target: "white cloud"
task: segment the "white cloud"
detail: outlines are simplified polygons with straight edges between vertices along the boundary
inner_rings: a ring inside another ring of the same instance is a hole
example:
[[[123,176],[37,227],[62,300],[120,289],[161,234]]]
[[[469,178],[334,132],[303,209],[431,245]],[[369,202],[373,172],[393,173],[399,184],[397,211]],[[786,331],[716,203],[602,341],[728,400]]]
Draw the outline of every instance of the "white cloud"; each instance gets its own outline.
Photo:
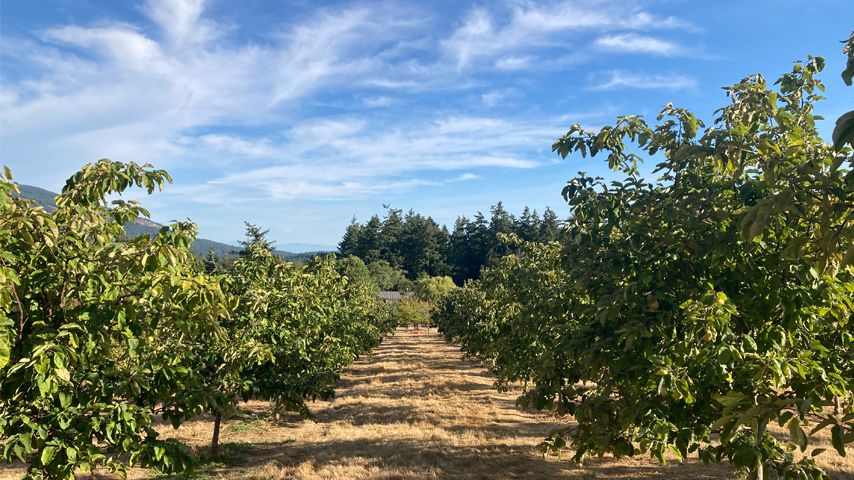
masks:
[[[112,61],[118,62],[135,70],[152,69],[161,73],[164,59],[158,43],[128,28],[83,28],[76,26],[68,26],[60,28],[50,29],[44,32],[43,36],[45,40],[60,43],[67,43],[85,49],[95,49],[110,57]]]
[[[366,107],[370,108],[387,107],[392,105],[396,103],[396,99],[386,96],[377,96],[375,97],[371,97],[363,98],[362,102]]]
[[[592,90],[605,90],[621,88],[652,89],[667,89],[671,90],[688,89],[693,89],[697,87],[698,81],[692,77],[679,74],[649,74],[641,72],[633,72],[622,70],[614,70],[600,75],[592,75],[591,78],[593,85],[589,88]]]
[[[534,58],[533,56],[509,56],[498,59],[495,63],[495,68],[501,70],[513,71],[514,70],[521,70],[529,68]]]
[[[172,44],[179,46],[203,43],[218,37],[221,33],[221,27],[211,20],[201,18],[205,6],[206,0],[148,0],[142,10],[151,18],[160,25]]]
[[[479,179],[480,177],[474,174],[470,173],[465,173],[453,179],[449,180],[451,182],[455,182],[471,180]]]
[[[288,122],[282,110],[318,91],[332,87],[357,89],[388,68],[379,59],[385,44],[419,28],[404,12],[393,12],[397,17],[365,9],[320,11],[303,22],[273,33],[268,44],[237,44],[222,35],[226,29],[201,17],[203,1],[173,2],[149,1],[143,9],[165,32],[163,40],[121,22],[93,27],[65,25],[36,32],[41,42],[3,38],[2,55],[34,73],[17,83],[4,78],[2,132],[5,158],[27,158],[34,154],[59,177],[67,177],[83,164],[104,156],[168,166],[183,156],[182,163],[194,157],[186,146],[187,131],[217,125],[257,125]]]
[[[501,91],[491,91],[482,95],[482,99],[484,104],[490,107],[494,106],[497,102],[505,98],[506,94]]]
[[[481,99],[484,105],[491,108],[501,104],[508,104],[507,100],[513,98],[517,98],[521,95],[517,88],[503,88],[505,89],[491,90],[481,95]]]
[[[680,46],[672,42],[651,37],[638,35],[633,33],[614,35],[599,38],[596,42],[596,46],[602,50],[611,51],[622,53],[647,53],[659,55],[670,56],[679,54],[682,50]]]
[[[569,48],[576,44],[578,35],[589,31],[671,29],[693,29],[692,25],[674,17],[658,17],[624,1],[607,0],[593,3],[576,0],[566,0],[554,2],[519,2],[512,9],[509,20],[502,25],[495,20],[496,15],[484,8],[473,8],[460,27],[449,37],[441,42],[447,53],[456,60],[457,69],[461,69],[481,58],[501,57],[495,63],[496,68],[509,70],[523,68],[530,60],[521,61],[525,56],[518,57],[512,53],[534,48],[553,47]]]
[[[208,134],[198,137],[198,141],[203,145],[202,149],[206,147],[218,153],[221,153],[244,157],[261,157],[272,158],[277,156],[281,153],[272,143],[269,139],[262,139],[253,141],[234,135]]]
[[[450,189],[458,182],[490,177],[496,171],[539,168],[551,161],[549,146],[570,124],[587,118],[597,122],[615,113],[598,107],[595,115],[550,115],[563,99],[553,98],[509,103],[537,81],[525,72],[532,69],[569,70],[590,61],[597,48],[582,48],[599,38],[598,48],[662,55],[677,54],[649,31],[691,27],[677,18],[655,16],[644,7],[611,0],[594,2],[510,0],[467,11],[462,18],[437,18],[420,5],[364,2],[313,9],[245,37],[241,35],[254,25],[229,25],[229,14],[217,18],[204,0],[141,0],[140,11],[152,21],[129,25],[120,18],[50,26],[23,38],[2,37],[4,69],[0,91],[2,161],[33,183],[54,188],[83,164],[104,157],[125,161],[149,162],[172,173],[178,183],[166,192],[185,200],[221,206],[214,215],[202,208],[195,212],[225,224],[218,212],[245,212],[249,202],[269,203],[266,199],[347,200],[440,185]],[[697,82],[681,75],[650,75],[616,71],[592,78],[594,88],[689,88]],[[585,77],[573,75],[573,91]],[[217,2],[217,13],[230,4]]]
[[[532,158],[527,152],[531,144],[547,146],[564,131],[564,118],[537,120],[528,118],[513,120],[485,117],[449,116],[431,121],[409,121],[385,128],[354,118],[324,119],[305,122],[293,128],[284,139],[265,138],[250,140],[222,135],[204,135],[192,148],[201,154],[210,151],[242,159],[243,171],[227,174],[195,187],[175,192],[188,200],[226,205],[238,200],[247,201],[258,198],[319,200],[348,199],[407,191],[420,186],[437,185],[480,178],[469,171],[445,181],[427,181],[421,178],[426,172],[468,170],[478,168],[527,169],[538,167],[542,161]],[[245,161],[262,162],[273,159],[275,164],[253,168]]]

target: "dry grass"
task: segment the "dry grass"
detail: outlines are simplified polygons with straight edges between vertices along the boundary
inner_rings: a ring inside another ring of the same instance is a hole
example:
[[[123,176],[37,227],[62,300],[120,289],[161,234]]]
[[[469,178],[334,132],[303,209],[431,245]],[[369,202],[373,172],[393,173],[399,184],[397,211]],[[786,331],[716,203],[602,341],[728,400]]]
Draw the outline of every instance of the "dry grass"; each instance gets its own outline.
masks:
[[[582,468],[572,468],[567,461],[540,458],[535,447],[551,429],[564,424],[549,416],[520,410],[513,405],[518,392],[498,393],[492,387],[493,379],[477,362],[461,361],[458,349],[444,344],[438,334],[415,334],[410,330],[400,330],[376,349],[373,357],[360,359],[345,372],[335,402],[318,402],[313,406],[319,423],[291,418],[277,424],[265,420],[269,405],[256,401],[242,405],[243,416],[225,421],[221,437],[224,459],[205,462],[194,479],[407,479],[440,478],[444,479],[545,478],[570,479],[733,479],[732,469],[725,465],[705,466],[695,458],[683,464],[671,460],[666,467],[648,458],[591,460]],[[163,435],[177,437],[203,454],[212,434],[211,418],[200,418],[174,430],[165,424],[158,427]],[[820,457],[833,476],[840,480],[854,480],[854,462],[836,456],[826,438],[815,439],[810,443],[827,443],[828,452]],[[0,478],[14,478],[24,473],[20,465],[0,469]],[[151,471],[133,469],[129,478],[149,478],[155,476]]]

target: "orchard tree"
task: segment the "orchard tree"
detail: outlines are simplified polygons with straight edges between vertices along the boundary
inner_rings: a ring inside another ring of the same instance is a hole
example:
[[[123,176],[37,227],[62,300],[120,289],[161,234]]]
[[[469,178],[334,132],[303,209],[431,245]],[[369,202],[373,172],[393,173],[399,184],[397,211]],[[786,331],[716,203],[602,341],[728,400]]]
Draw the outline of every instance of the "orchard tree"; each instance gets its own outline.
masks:
[[[179,442],[160,440],[152,427],[153,417],[164,406],[144,401],[176,391],[170,385],[193,385],[196,380],[185,368],[174,368],[172,357],[154,354],[164,337],[194,336],[215,339],[225,334],[218,320],[228,315],[229,304],[218,283],[192,270],[194,263],[189,247],[197,232],[194,224],[185,222],[163,227],[157,236],[142,235],[122,242],[123,224],[149,214],[134,201],[115,200],[108,204],[104,197],[122,192],[134,185],[152,192],[171,180],[166,172],[149,167],[103,160],[86,166],[69,180],[56,200],[57,210],[51,214],[12,194],[18,192],[8,168],[0,179],[0,437],[3,441],[3,458],[7,463],[16,459],[29,464],[27,478],[73,478],[75,470],[89,471],[99,466],[124,474],[126,453],[130,462],[174,472],[190,471],[196,461]]]
[[[276,406],[310,416],[306,401],[331,398],[342,367],[379,344],[384,334],[395,327],[391,310],[368,283],[349,282],[336,272],[332,258],[315,259],[301,269],[272,256],[265,231],[249,224],[242,254],[228,269],[216,269],[217,275],[208,274],[189,248],[196,235],[196,225],[184,221],[163,227],[157,235],[124,239],[124,223],[149,214],[134,201],[105,201],[106,195],[121,194],[134,185],[152,192],[170,179],[166,172],[149,167],[102,160],[75,173],[56,200],[57,210],[51,214],[19,197],[8,168],[0,177],[0,444],[5,462],[17,460],[29,464],[27,478],[74,478],[75,471],[107,468],[125,477],[127,467],[136,464],[170,473],[190,473],[198,460],[179,441],[161,441],[152,426],[154,414],[178,427],[184,421],[207,411],[216,418],[211,450],[216,455],[220,422],[240,402],[255,396],[275,400]]]
[[[550,378],[552,388],[534,393],[555,402],[555,409],[575,414],[579,426],[564,432],[577,449],[575,459],[607,451],[619,456],[633,454],[635,442],[662,460],[666,447],[683,456],[695,450],[705,462],[725,459],[759,479],[766,464],[784,478],[824,476],[809,455],[795,464],[789,448],[808,449],[805,421],[815,422],[810,434],[829,428],[836,451],[845,456],[844,444],[854,442],[854,415],[830,415],[823,410],[838,396],[849,398],[854,375],[854,337],[852,331],[854,204],[849,200],[854,192],[851,149],[837,151],[817,137],[813,107],[824,88],[814,76],[823,69],[824,59],[811,57],[778,80],[779,92],[772,92],[759,74],[726,89],[733,103],[719,111],[716,126],[697,136],[703,124],[688,111],[667,105],[658,119],[667,121],[653,128],[638,117],[626,117],[597,133],[585,132],[576,126],[553,146],[564,157],[573,152],[607,154],[609,166],[626,174],[626,180],[610,185],[582,175],[563,190],[574,211],[565,251],[571,262],[566,273],[583,281],[580,310],[589,319],[564,338],[557,349],[576,358]],[[655,170],[661,175],[655,183],[647,183],[638,175],[636,150],[665,156]],[[792,439],[782,443],[765,430],[772,420],[788,426]],[[574,380],[592,380],[596,387],[577,389]],[[720,432],[720,444],[710,443],[711,432]],[[564,433],[557,433],[554,447],[562,447]],[[638,141],[635,150],[624,144],[627,140]]]
[[[846,143],[854,147],[854,111],[850,111],[842,116],[838,119],[833,134],[834,147],[839,151]],[[851,86],[854,79],[854,31],[851,35],[843,50],[843,54],[847,54],[847,61],[846,68],[841,75],[846,85]]]
[[[365,264],[360,258],[353,256],[338,259],[336,263],[336,271],[342,276],[348,278],[348,283],[352,285],[359,284],[364,284],[370,289],[378,291],[379,289],[372,276],[370,271]]]
[[[415,326],[425,324],[429,322],[429,316],[430,306],[425,302],[417,298],[407,298],[400,301],[396,306],[396,313],[398,320],[398,324],[407,326],[411,325]]]
[[[836,453],[845,456],[845,445],[854,443],[854,408],[851,391],[854,380],[854,246],[854,167],[850,146],[826,144],[817,134],[813,107],[824,88],[815,76],[825,67],[822,57],[809,57],[780,78],[778,91],[771,90],[761,75],[753,75],[726,90],[732,102],[718,111],[714,127],[708,128],[689,111],[666,105],[654,126],[637,116],[621,117],[614,126],[590,133],[575,125],[552,148],[564,158],[573,153],[607,156],[608,166],[626,176],[622,181],[608,182],[580,174],[562,191],[573,212],[563,236],[559,256],[525,246],[519,259],[508,259],[476,282],[448,296],[436,315],[444,333],[468,350],[496,360],[496,371],[506,380],[529,384],[519,403],[574,416],[577,424],[554,431],[543,449],[559,452],[571,444],[578,464],[588,456],[610,453],[618,457],[647,453],[663,462],[667,450],[681,459],[694,452],[705,462],[729,461],[743,474],[765,479],[772,469],[781,478],[826,478],[813,459],[824,449],[809,449],[810,435],[827,430]],[[655,181],[642,179],[638,167],[644,151],[658,161]],[[771,421],[787,427],[791,438],[779,440],[766,430]],[[838,413],[830,411],[835,399],[842,399]],[[805,454],[796,462],[792,449]]]
[[[416,297],[423,301],[430,303],[436,302],[446,295],[457,286],[449,276],[435,277],[422,276],[415,283],[414,293]]]

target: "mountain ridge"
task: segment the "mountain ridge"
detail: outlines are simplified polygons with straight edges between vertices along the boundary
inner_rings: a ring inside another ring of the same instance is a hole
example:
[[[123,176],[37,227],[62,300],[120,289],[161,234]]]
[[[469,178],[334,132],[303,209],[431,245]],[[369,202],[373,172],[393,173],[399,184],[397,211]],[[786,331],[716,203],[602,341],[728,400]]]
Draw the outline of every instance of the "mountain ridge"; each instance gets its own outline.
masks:
[[[28,185],[19,184],[19,197],[35,201],[37,205],[42,206],[48,212],[56,211],[55,198],[58,194],[42,188]],[[233,256],[242,247],[204,238],[196,238],[191,247],[191,251],[200,256],[205,256],[212,248],[220,258],[227,254]],[[129,237],[135,237],[142,234],[156,235],[163,225],[147,218],[139,218],[134,222],[123,225]],[[295,252],[291,251],[274,249],[272,253],[287,260],[308,259],[324,253],[334,253],[334,250],[321,249]],[[293,243],[284,245],[319,247],[328,247],[323,245]]]

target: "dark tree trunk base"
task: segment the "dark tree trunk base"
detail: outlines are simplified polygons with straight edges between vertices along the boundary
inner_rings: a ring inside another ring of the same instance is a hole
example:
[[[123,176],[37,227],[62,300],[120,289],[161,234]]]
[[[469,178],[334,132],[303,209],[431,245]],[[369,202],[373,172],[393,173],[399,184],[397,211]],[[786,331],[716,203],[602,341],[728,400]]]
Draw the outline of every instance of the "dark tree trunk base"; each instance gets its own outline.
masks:
[[[213,435],[210,452],[211,456],[215,457],[219,455],[219,438],[222,415],[219,411],[215,417],[215,422]]]

